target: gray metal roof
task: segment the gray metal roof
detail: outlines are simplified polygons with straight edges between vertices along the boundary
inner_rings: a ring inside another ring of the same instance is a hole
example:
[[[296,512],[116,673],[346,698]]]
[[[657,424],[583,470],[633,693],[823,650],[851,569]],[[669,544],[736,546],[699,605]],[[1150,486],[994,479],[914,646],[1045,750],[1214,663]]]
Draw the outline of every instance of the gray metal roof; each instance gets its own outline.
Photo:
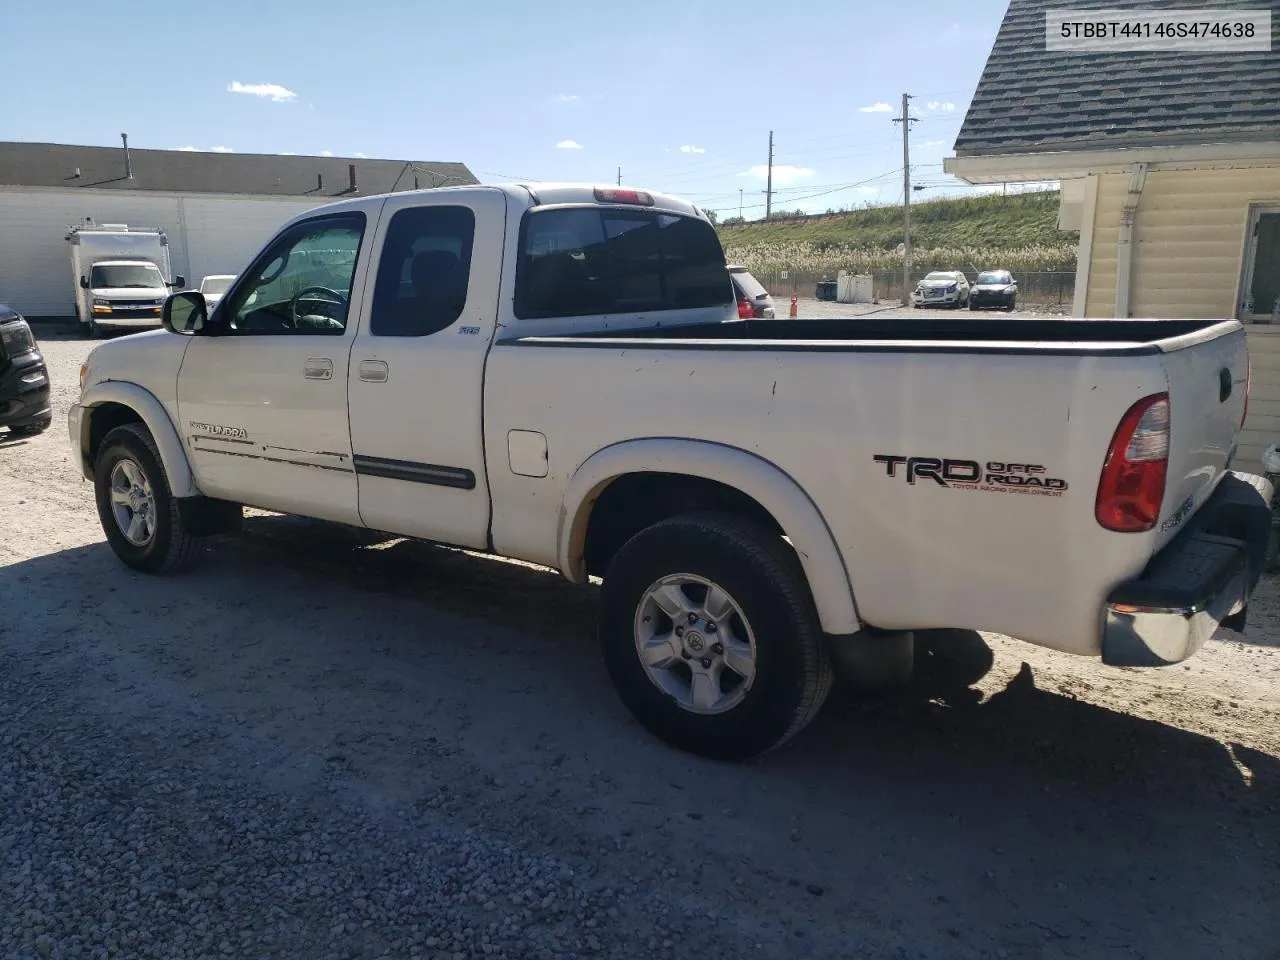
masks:
[[[955,144],[956,156],[987,155],[1117,147],[1280,141],[1280,0],[1144,0],[1141,4],[1119,0],[1011,0]],[[1045,51],[1045,11],[1061,9],[1270,9],[1272,13],[1272,48],[1271,52],[1175,51],[1083,54]]]
[[[472,173],[462,163],[330,157],[247,154],[140,149],[129,147],[132,179],[127,178],[123,146],[106,147],[0,141],[0,185],[279,196],[346,197],[415,189],[415,177],[419,188],[477,183]],[[354,165],[357,191],[351,192],[349,165]]]

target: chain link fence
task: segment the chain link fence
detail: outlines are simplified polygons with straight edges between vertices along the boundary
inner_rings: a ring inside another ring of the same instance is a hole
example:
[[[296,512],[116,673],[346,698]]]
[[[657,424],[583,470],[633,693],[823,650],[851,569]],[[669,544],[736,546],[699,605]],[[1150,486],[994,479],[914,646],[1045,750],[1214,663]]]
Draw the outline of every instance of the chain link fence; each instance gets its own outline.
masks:
[[[1074,271],[1050,272],[1014,272],[1018,287],[1018,301],[1022,305],[1069,308],[1072,302],[1076,275]],[[792,296],[825,299],[819,296],[818,284],[831,284],[830,290],[834,292],[835,276],[805,270],[777,270],[752,273],[780,305]],[[871,270],[873,281],[873,295],[876,300],[903,300],[902,270]],[[930,271],[921,270],[912,274],[912,287]],[[966,274],[971,284],[977,274]]]

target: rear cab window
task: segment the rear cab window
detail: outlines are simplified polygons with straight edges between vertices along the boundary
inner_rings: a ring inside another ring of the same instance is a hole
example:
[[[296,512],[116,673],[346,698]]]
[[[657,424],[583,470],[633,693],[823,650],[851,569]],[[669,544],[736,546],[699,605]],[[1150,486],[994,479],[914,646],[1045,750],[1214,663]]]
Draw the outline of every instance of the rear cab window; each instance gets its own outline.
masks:
[[[733,305],[734,297],[722,249],[711,225],[697,218],[656,211],[592,206],[529,211],[522,225],[516,281],[515,314],[520,320],[679,310]]]

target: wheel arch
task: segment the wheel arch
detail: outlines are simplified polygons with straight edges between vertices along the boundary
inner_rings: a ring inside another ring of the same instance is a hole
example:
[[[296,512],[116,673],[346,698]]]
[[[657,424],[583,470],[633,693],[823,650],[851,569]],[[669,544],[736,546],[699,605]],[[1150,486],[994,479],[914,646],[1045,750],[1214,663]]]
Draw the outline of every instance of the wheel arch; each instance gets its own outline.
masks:
[[[98,445],[109,430],[124,423],[141,422],[151,435],[159,452],[172,496],[182,498],[199,495],[190,464],[178,433],[167,410],[153,394],[138,385],[120,381],[106,381],[89,387],[79,402],[85,413],[80,419],[79,454],[86,476],[91,478]]]
[[[559,518],[557,560],[562,573],[573,582],[583,582],[588,578],[587,553],[589,529],[598,504],[613,485],[627,478],[639,477],[651,483],[657,478],[685,479],[730,491],[738,508],[733,511],[751,516],[755,509],[791,542],[803,570],[824,632],[849,635],[861,629],[852,588],[842,556],[820,511],[797,482],[774,464],[747,450],[711,442],[676,438],[645,438],[619,442],[595,453],[578,468],[566,488]]]

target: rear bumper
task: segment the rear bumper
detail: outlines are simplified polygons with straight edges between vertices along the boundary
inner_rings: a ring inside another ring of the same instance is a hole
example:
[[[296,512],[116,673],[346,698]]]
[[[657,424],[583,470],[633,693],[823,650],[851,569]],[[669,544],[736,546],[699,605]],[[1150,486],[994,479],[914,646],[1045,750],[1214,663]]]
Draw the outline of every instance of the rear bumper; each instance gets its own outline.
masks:
[[[16,358],[0,377],[0,426],[28,426],[51,415],[50,394],[50,385],[46,366],[42,355],[37,351]]]
[[[1188,660],[1221,625],[1242,630],[1248,601],[1261,575],[1270,539],[1272,484],[1262,476],[1230,472],[1184,530],[1153,558],[1140,576],[1116,586],[1108,596],[1103,613],[1102,659],[1105,663],[1121,666],[1161,666]]]

